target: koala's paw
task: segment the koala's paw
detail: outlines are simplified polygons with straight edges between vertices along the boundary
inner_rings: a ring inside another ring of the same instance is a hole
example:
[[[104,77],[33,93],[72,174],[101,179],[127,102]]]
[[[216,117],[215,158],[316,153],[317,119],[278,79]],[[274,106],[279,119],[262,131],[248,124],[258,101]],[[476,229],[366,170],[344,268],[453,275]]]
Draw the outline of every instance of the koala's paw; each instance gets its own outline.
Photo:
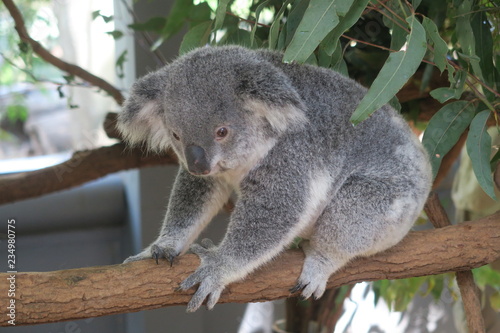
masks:
[[[149,247],[145,249],[140,253],[130,257],[125,260],[124,263],[147,259],[151,259],[151,258],[155,259],[158,265],[160,258],[164,258],[168,260],[171,267],[174,260],[179,254],[173,247],[167,246],[161,241],[157,241]]]
[[[190,247],[191,251],[199,256],[201,260],[200,267],[180,284],[179,289],[182,290],[187,290],[199,284],[198,288],[187,306],[187,312],[195,312],[202,304],[204,300],[208,297],[207,304],[207,309],[212,309],[219,299],[225,285],[222,281],[222,264],[216,254],[215,250],[216,248],[210,240],[205,239],[200,243],[203,245],[194,244]]]
[[[323,256],[313,251],[307,242],[302,247],[306,255],[306,257],[301,274],[296,285],[290,289],[291,294],[302,290],[301,295],[305,300],[312,296],[316,299],[319,299],[324,293],[328,279],[334,270],[333,266],[329,260]]]
[[[158,259],[160,258],[164,258],[168,260],[170,264],[171,267],[172,265],[174,260],[179,254],[176,250],[171,247],[166,246],[162,246],[158,244],[153,244],[151,247],[150,253],[150,257],[151,257],[156,260],[157,265],[158,263]]]

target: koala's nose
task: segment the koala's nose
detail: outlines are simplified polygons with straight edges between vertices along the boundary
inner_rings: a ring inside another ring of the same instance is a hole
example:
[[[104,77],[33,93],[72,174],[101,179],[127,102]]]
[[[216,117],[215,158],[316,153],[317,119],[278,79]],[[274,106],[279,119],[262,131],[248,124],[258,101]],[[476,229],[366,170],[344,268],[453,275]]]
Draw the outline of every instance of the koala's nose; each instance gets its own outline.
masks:
[[[210,171],[210,166],[207,160],[206,156],[205,151],[201,146],[191,145],[185,148],[185,155],[188,168],[189,172],[196,175],[207,175]]]

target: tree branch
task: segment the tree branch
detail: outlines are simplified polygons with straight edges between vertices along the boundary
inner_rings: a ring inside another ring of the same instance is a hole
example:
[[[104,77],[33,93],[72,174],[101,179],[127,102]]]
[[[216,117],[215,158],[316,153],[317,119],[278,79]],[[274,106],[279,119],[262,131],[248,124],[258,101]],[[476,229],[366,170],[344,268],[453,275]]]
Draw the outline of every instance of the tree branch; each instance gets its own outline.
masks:
[[[485,326],[484,319],[482,315],[481,301],[479,295],[479,290],[474,280],[472,272],[470,270],[466,271],[457,271],[456,274],[457,286],[458,284],[461,293],[468,326],[470,333],[480,333],[485,332]],[[431,193],[431,194],[425,206],[425,210],[432,224],[437,228],[441,229],[451,225],[448,217],[436,193]]]
[[[196,269],[199,263],[197,256],[188,254],[178,258],[171,269],[164,259],[156,266],[154,259],[112,266],[93,267],[41,273],[35,272],[15,274],[16,294],[15,298],[16,316],[16,325],[46,323],[145,310],[187,303],[194,291],[183,292],[175,291],[180,282]],[[328,288],[364,281],[387,279],[396,279],[466,270],[484,265],[500,258],[500,212],[491,216],[472,222],[425,231],[412,232],[401,243],[390,249],[369,258],[359,258],[332,276],[329,281]],[[220,303],[266,301],[290,296],[288,289],[294,285],[300,273],[304,257],[301,251],[286,251],[276,259],[252,274],[243,281],[229,285],[222,295]],[[9,290],[9,273],[1,273],[0,278],[0,290]],[[4,308],[11,302],[7,292],[1,292],[0,303]],[[1,316],[0,325],[8,326],[9,316]]]
[[[0,204],[4,204],[35,197],[65,189],[68,189],[99,178],[108,174],[124,170],[149,166],[169,164],[177,164],[177,159],[175,154],[171,151],[161,156],[155,155],[145,156],[143,151],[139,148],[133,149],[126,149],[124,144],[117,144],[107,147],[103,147],[91,150],[75,152],[70,160],[54,166],[26,173],[4,176],[0,177]]]
[[[124,97],[118,89],[103,79],[92,74],[78,66],[66,62],[53,55],[38,42],[31,38],[27,31],[23,17],[19,10],[12,0],[2,0],[15,22],[15,28],[21,40],[31,46],[34,52],[40,56],[44,60],[58,68],[68,73],[81,78],[92,85],[100,88],[105,91],[114,98],[115,101],[120,105],[124,102]]]

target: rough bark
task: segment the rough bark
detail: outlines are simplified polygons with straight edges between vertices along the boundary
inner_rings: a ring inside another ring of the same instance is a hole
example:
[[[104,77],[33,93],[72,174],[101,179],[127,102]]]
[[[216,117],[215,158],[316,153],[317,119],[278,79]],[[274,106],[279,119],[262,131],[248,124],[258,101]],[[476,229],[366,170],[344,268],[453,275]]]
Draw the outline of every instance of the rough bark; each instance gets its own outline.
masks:
[[[485,332],[485,326],[478,287],[475,283],[472,272],[470,270],[466,271],[457,271],[456,276],[457,284],[460,290],[467,321],[467,325],[470,333],[481,333]],[[441,204],[438,196],[436,193],[432,193],[425,205],[425,210],[431,222],[437,228],[443,228],[451,225],[451,224],[445,210]]]
[[[16,325],[46,323],[137,311],[187,303],[193,291],[181,292],[175,290],[179,283],[197,268],[199,261],[195,255],[188,254],[179,258],[171,268],[163,259],[158,266],[151,260],[111,266],[84,268],[41,273],[35,272],[15,274],[16,292]],[[491,216],[472,222],[426,231],[412,232],[398,245],[384,252],[368,258],[359,258],[332,276],[328,284],[329,288],[358,282],[385,279],[395,279],[467,270],[487,264],[500,257],[500,212]],[[304,257],[300,251],[286,251],[275,260],[252,274],[243,281],[229,285],[223,293],[220,302],[251,302],[272,300],[290,296],[288,289],[293,286],[299,275]],[[0,275],[0,291],[8,290],[8,273]],[[5,308],[10,300],[5,292],[0,292],[0,307]],[[0,325],[7,326],[8,316],[1,316]]]
[[[75,152],[70,160],[54,166],[26,173],[4,176],[0,177],[0,204],[11,203],[19,200],[31,198],[69,188],[74,187],[99,178],[111,173],[129,169],[166,164],[173,164],[178,163],[174,152],[169,152],[161,156],[155,155],[145,156],[143,151],[139,149],[126,149],[124,144],[114,144],[116,145],[85,151]]]

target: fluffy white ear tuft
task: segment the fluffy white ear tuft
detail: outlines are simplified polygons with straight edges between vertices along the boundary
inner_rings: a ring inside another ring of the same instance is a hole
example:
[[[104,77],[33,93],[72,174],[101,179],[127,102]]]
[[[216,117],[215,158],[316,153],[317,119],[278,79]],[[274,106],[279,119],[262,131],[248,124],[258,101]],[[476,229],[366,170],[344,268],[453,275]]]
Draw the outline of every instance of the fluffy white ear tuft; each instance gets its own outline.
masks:
[[[245,102],[245,108],[253,111],[259,117],[263,118],[269,123],[273,130],[281,134],[290,130],[297,130],[304,126],[308,121],[307,117],[302,109],[292,104],[276,105],[269,104],[263,101],[255,99],[250,99]]]
[[[156,101],[149,101],[140,107],[133,107],[134,101],[124,104],[124,110],[120,113],[117,124],[118,129],[127,143],[132,146],[146,145],[149,150],[154,151],[160,151],[168,149],[171,143],[168,135],[168,131],[163,120],[161,118],[161,110]]]

